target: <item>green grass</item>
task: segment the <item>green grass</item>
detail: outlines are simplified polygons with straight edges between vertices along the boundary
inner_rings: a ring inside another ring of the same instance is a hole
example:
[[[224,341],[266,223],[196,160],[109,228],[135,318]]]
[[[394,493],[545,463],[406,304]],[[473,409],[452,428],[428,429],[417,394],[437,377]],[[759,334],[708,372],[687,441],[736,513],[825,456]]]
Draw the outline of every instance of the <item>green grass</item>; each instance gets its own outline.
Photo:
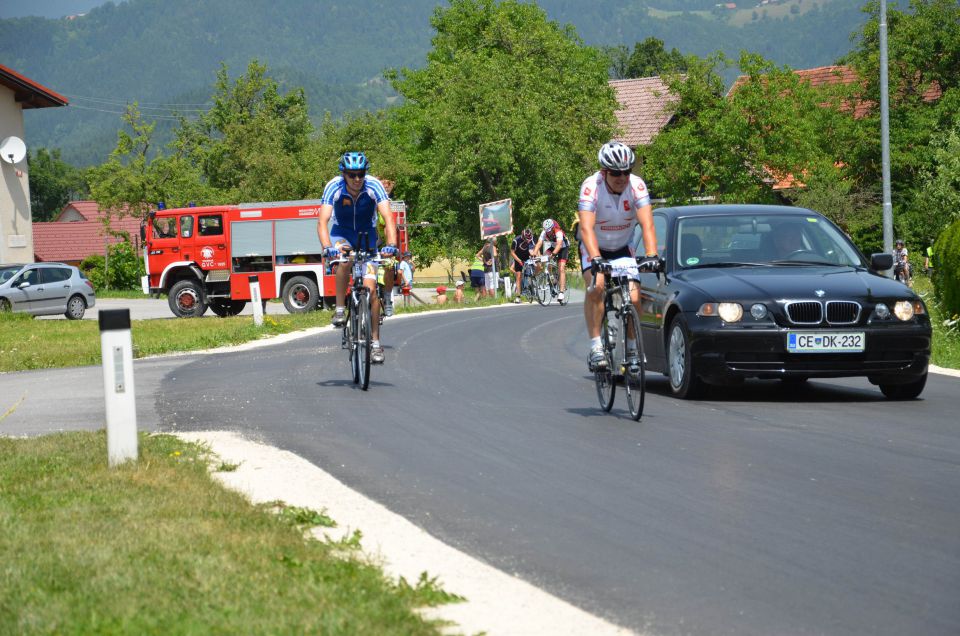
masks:
[[[266,315],[262,329],[254,326],[250,315],[225,318],[132,320],[131,331],[135,358],[174,352],[186,352],[238,344],[262,338],[330,324],[331,311],[319,311],[302,314]],[[0,313],[0,372],[93,365],[101,364],[99,327],[96,321],[36,320],[24,314]],[[459,308],[452,301],[452,290],[448,295],[450,302],[444,306],[411,304],[408,308],[395,303],[397,314]],[[468,293],[465,307],[488,306],[504,302],[502,298],[473,301],[473,295]],[[433,295],[419,294],[425,301],[432,302]]]
[[[217,462],[200,446],[165,435],[140,435],[140,461],[108,469],[105,432],[60,434],[28,439],[0,438],[0,579],[0,633],[7,634],[405,634],[438,634],[439,626],[422,619],[415,608],[460,599],[439,589],[434,579],[424,574],[416,586],[389,579],[350,548],[358,543],[359,534],[334,542],[309,538],[304,528],[335,523],[325,514],[298,508],[279,513],[274,505],[253,506],[241,495],[223,488],[209,476],[208,466]]]
[[[933,338],[931,362],[938,366],[955,369],[960,369],[960,331],[955,324],[951,327],[944,324],[944,322],[957,316],[947,316],[935,300],[933,294],[933,287],[930,279],[922,275],[916,275],[914,279],[914,290],[923,297],[929,312],[933,329]]]

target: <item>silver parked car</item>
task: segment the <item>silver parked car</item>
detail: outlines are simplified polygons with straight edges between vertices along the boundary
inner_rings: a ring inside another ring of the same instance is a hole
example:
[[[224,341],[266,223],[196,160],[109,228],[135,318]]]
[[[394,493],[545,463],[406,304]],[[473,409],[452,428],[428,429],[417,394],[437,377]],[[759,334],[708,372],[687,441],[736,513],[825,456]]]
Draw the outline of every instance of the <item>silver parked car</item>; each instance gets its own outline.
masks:
[[[37,316],[63,314],[67,319],[78,320],[82,318],[87,308],[95,305],[95,291],[92,284],[77,267],[61,263],[43,262],[39,263],[0,265],[0,312],[11,311],[28,313]]]

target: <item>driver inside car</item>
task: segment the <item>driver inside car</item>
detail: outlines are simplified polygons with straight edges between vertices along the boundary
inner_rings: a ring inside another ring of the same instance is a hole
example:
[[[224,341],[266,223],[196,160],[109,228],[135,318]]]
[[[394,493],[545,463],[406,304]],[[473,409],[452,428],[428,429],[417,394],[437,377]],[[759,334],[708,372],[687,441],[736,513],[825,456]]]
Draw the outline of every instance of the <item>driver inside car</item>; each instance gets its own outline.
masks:
[[[773,260],[786,258],[799,251],[805,251],[805,247],[803,237],[803,232],[800,226],[794,223],[782,223],[775,226],[772,231],[773,245],[774,249]]]

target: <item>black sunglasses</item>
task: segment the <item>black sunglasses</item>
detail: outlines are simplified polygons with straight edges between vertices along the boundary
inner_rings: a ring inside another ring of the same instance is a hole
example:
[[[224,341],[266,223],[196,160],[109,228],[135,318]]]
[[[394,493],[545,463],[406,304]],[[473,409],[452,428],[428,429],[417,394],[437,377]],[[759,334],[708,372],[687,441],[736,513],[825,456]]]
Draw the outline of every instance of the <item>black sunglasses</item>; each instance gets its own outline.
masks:
[[[343,174],[345,178],[358,179],[363,179],[365,176],[365,172],[344,172]]]
[[[632,170],[628,169],[629,170],[612,170],[608,169],[606,172],[611,176],[618,177],[631,174]]]

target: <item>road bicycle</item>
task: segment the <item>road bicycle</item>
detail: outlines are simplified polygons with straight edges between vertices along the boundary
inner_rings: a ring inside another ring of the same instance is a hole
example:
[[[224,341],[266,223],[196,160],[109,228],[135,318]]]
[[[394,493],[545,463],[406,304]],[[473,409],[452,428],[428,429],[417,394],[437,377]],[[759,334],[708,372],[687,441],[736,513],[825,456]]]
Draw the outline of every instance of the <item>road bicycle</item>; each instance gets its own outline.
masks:
[[[894,279],[912,288],[912,273],[909,261],[904,260],[895,264],[894,271]]]
[[[551,304],[554,299],[558,297],[560,291],[558,277],[558,270],[557,263],[547,255],[541,255],[537,260],[541,266],[540,271],[534,275],[533,282],[533,286],[535,297],[540,305],[545,306]],[[562,305],[566,305],[568,299],[565,295],[564,299],[557,301]]]
[[[349,255],[334,262],[341,264],[348,263],[352,260],[352,280],[346,305],[346,319],[342,333],[342,349],[347,349],[354,384],[359,384],[363,391],[369,388],[372,341],[372,318],[370,290],[364,285],[364,276],[370,263],[379,264],[380,260],[378,252],[369,247],[367,233],[360,233],[358,242],[366,247],[350,251]]]
[[[614,402],[617,382],[621,382],[625,390],[630,416],[637,422],[642,416],[645,398],[645,359],[640,332],[639,314],[630,300],[629,285],[630,279],[621,266],[603,262],[591,266],[594,276],[605,275],[607,282],[604,293],[604,311],[601,326],[601,339],[607,364],[594,370],[594,376],[599,402],[604,411],[610,412]],[[632,364],[627,365],[626,354],[630,341],[638,354]]]
[[[525,297],[531,302],[537,298],[535,280],[536,266],[539,261],[536,257],[531,257],[525,260],[522,268],[520,288],[517,293],[520,298]]]

